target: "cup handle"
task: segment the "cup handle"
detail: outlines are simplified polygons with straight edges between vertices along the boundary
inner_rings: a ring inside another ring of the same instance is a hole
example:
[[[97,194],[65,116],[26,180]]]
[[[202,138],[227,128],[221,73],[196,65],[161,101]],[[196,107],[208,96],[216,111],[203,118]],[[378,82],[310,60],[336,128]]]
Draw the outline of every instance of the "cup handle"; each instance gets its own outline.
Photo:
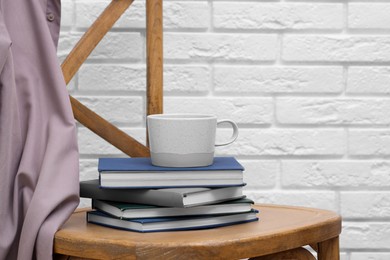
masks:
[[[215,146],[224,146],[232,143],[237,139],[238,135],[238,127],[236,123],[231,120],[225,119],[223,120],[221,120],[217,121],[217,126],[222,123],[228,123],[232,126],[233,130],[233,133],[229,141],[228,141],[224,143],[216,143]]]

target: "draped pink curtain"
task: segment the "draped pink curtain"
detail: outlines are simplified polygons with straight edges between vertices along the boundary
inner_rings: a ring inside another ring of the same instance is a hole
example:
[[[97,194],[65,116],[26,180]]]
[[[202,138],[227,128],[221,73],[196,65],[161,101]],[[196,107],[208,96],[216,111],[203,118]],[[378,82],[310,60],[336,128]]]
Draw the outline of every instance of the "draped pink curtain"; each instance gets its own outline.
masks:
[[[70,215],[78,204],[78,170],[78,152],[75,125],[67,92],[56,53],[60,19],[60,0],[0,0],[0,259],[52,259],[53,234]]]

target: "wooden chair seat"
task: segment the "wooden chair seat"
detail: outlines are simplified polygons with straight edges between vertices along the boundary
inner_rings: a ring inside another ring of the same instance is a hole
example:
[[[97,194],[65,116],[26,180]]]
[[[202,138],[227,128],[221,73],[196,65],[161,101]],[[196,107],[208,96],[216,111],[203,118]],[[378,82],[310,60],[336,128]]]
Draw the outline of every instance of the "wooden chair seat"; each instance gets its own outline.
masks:
[[[260,211],[259,216],[260,220],[255,222],[205,230],[149,233],[139,233],[114,229],[87,223],[85,209],[75,212],[71,217],[55,235],[54,246],[54,253],[82,258],[104,259],[239,259],[267,255],[309,245],[318,250],[318,260],[334,260],[339,259],[338,237],[341,231],[341,217],[334,212],[310,208],[270,205],[254,205]]]

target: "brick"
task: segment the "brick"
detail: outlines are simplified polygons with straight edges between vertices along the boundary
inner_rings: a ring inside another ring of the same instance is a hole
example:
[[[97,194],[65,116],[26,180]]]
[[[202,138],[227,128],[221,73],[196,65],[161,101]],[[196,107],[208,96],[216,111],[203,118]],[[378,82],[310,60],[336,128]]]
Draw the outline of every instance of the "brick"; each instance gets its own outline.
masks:
[[[342,156],[345,152],[345,133],[341,130],[315,129],[277,129],[240,129],[239,138],[232,144],[225,147],[219,147],[215,150],[217,154],[235,156],[287,156],[291,157],[314,156]],[[226,130],[225,132],[216,132],[223,138],[227,138],[231,135],[231,131]]]
[[[112,59],[123,60],[125,59],[134,61],[141,60],[143,56],[144,41],[140,33],[131,33],[113,32],[107,34],[91,54],[89,59]],[[83,35],[80,33],[75,33],[71,32],[65,33],[65,32],[61,34],[59,43],[58,52],[58,56],[61,58],[68,55],[68,54],[73,48],[81,37]]]
[[[349,144],[349,154],[355,156],[360,156],[379,157],[383,156],[390,155],[390,131],[386,130],[379,130],[381,129],[375,130],[370,129],[366,130],[349,130],[349,136],[348,140]]]
[[[348,70],[348,77],[346,93],[367,95],[368,94],[390,94],[390,87],[389,89],[390,81],[390,67],[379,66],[363,67],[350,67]]]
[[[349,3],[348,8],[348,27],[354,29],[390,29],[390,18],[388,14],[390,13],[390,3]]]
[[[164,19],[164,25],[163,23],[165,29],[206,29],[209,27],[210,15],[209,5],[208,5],[207,1],[192,2],[179,1],[175,2],[165,2],[163,11],[164,11],[163,15]]]
[[[386,252],[352,252],[350,256],[350,260],[386,260],[390,259],[390,253]]]
[[[143,122],[144,109],[143,108],[143,102],[141,97],[105,97],[101,96],[87,97],[75,97],[86,106],[107,120],[112,123],[118,123],[139,124]]]
[[[211,88],[210,84],[211,78],[211,74],[209,66],[193,65],[164,65],[164,93],[184,94],[188,95],[195,94],[205,94],[210,92]]]
[[[378,191],[356,191],[346,192],[340,192],[340,201],[341,215],[345,218],[360,218],[364,219],[369,218],[373,219],[380,218],[390,218],[390,192],[384,191],[376,192]],[[390,170],[390,163],[388,166]],[[386,179],[382,180],[385,181]]]
[[[258,125],[271,124],[273,115],[273,103],[271,98],[232,98],[228,97],[224,98],[210,98],[198,97],[188,98],[166,97],[164,104],[164,109],[165,113],[194,113],[194,112],[202,114],[215,114],[220,119],[230,119],[238,123],[254,124]],[[256,110],[256,114],[252,112]]]
[[[244,174],[244,182],[248,184],[245,186],[245,190],[249,191],[255,189],[267,188],[271,188],[275,187],[277,178],[280,173],[280,163],[275,160],[243,160],[239,159],[239,162],[243,165],[245,169]]]
[[[337,200],[335,192],[329,191],[302,191],[280,190],[266,190],[262,191],[245,191],[246,196],[258,203],[275,204],[294,206],[299,206],[319,208],[331,210],[335,211],[337,207]]]
[[[80,179],[81,181],[86,180],[90,180],[99,178],[98,169],[98,158],[94,159],[80,159]]]
[[[146,92],[146,65],[130,64],[117,64],[113,65],[101,64],[87,64],[82,66],[79,73],[79,90],[96,91],[107,91],[107,93],[111,93],[111,91],[129,91]],[[187,66],[165,65],[164,68],[164,93],[188,93],[200,94],[210,92],[210,69],[206,66]]]
[[[312,61],[335,62],[386,62],[390,61],[390,37],[378,35],[372,36],[330,35],[288,35],[284,37],[283,44],[282,59],[285,61]]]
[[[375,161],[331,160],[322,161],[314,160],[282,160],[282,174],[281,178],[283,187],[290,188],[300,188],[304,187],[309,188],[332,188],[336,187],[345,188],[390,187],[390,176],[387,174],[390,168],[390,163],[383,161]],[[362,210],[367,210],[364,206]]]
[[[61,1],[61,30],[68,29],[70,29],[73,23],[73,20],[74,4],[72,1],[68,0],[65,0]]]
[[[387,111],[390,111],[390,100],[386,99],[369,99],[325,98],[309,98],[278,98],[276,104],[276,114],[278,122],[284,124],[314,124],[337,125],[386,125],[390,123],[390,118]]]
[[[377,249],[390,249],[390,223],[386,222],[353,222],[343,221],[343,230],[341,236],[340,244],[343,249],[362,249],[366,250]]]
[[[67,84],[66,89],[68,90],[69,94],[74,95],[77,90],[76,84],[76,80],[77,76],[73,78],[72,78],[70,82]]]
[[[224,3],[215,2],[213,5],[214,9],[214,27],[220,29],[274,29],[278,30],[289,29],[295,30],[312,29],[341,29],[343,25],[343,8],[342,4],[336,3],[323,4],[313,3],[291,3],[287,4],[281,3],[260,3],[256,2],[246,3],[222,2]]]
[[[57,50],[57,55],[60,61],[62,62],[66,57],[75,45],[79,39],[80,39],[81,35],[77,35],[73,33],[62,30],[60,32]]]
[[[93,155],[98,157],[115,155],[116,156],[128,156],[92,132],[88,129],[84,127],[79,127],[78,132],[78,139],[79,151],[81,155]],[[121,130],[134,138],[138,141],[144,144],[147,142],[145,142],[146,130],[143,128],[121,128]]]
[[[80,181],[88,180],[97,179],[99,176],[97,168],[98,164],[98,158],[94,159],[80,159]],[[78,208],[92,207],[91,206],[91,199],[84,198],[80,198],[80,202],[78,206]]]
[[[108,64],[84,64],[78,73],[79,81],[78,80],[79,90],[100,91],[110,93],[113,91],[146,91],[146,69],[144,65],[126,64],[106,65]]]
[[[191,2],[179,1],[177,2],[164,2],[163,15],[163,23],[164,29],[207,29],[209,26],[209,7],[206,1],[198,2]],[[109,3],[111,1],[95,1],[92,3],[89,1],[77,1],[76,16],[76,27],[85,29],[90,26]],[[134,1],[121,17],[116,23],[113,28],[140,28],[144,29],[146,24],[145,7],[145,1]]]
[[[343,89],[343,71],[341,67],[295,67],[283,66],[279,67],[275,66],[270,67],[258,66],[215,66],[214,73],[214,84],[216,93],[306,93],[340,93]]]
[[[91,199],[84,198],[80,198],[80,200],[79,204],[77,208],[84,208],[89,207],[90,209],[91,205]]]
[[[108,0],[104,1],[99,0],[94,2],[88,1],[76,1],[75,23],[77,28],[82,28],[84,29],[89,27],[103,11],[108,5],[111,1]],[[115,24],[113,28],[145,28],[145,5],[144,1],[134,1],[128,9],[124,13]]]
[[[164,33],[164,58],[167,60],[209,60],[232,61],[272,61],[276,59],[277,45],[277,36],[270,34],[221,34],[187,33]]]

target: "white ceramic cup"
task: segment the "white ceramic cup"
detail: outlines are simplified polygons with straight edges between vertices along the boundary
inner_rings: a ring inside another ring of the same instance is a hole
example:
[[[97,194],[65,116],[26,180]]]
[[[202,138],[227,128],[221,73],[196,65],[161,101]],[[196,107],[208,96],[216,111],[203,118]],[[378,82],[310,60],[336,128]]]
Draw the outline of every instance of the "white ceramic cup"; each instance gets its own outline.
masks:
[[[213,162],[215,146],[220,146],[227,145],[235,141],[238,135],[238,127],[232,120],[217,120],[216,116],[212,115],[192,114],[156,114],[147,116],[147,124],[152,164],[157,166],[172,167],[197,167],[211,165]],[[215,143],[217,125],[223,123],[229,123],[233,129],[232,137],[226,143]]]

